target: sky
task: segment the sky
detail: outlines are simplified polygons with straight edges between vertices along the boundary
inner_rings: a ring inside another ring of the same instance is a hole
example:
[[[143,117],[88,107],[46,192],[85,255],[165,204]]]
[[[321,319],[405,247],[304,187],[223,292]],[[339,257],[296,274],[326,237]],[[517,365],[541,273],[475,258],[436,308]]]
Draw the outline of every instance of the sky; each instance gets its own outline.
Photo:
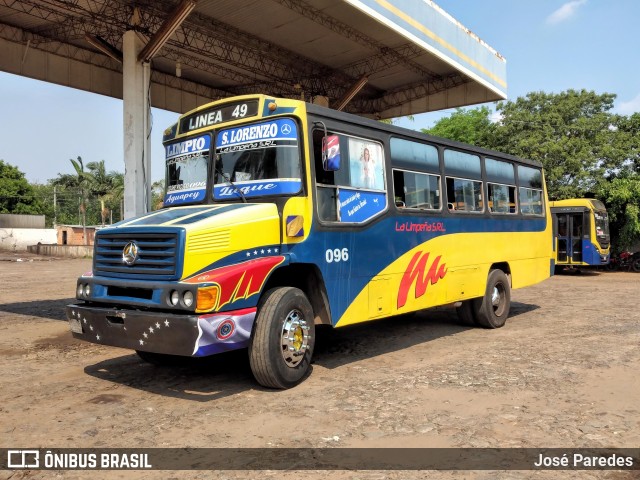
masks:
[[[640,17],[640,0],[435,0],[439,6],[506,58],[507,62],[508,99],[513,100],[532,91],[556,93],[570,89],[583,89],[617,94],[614,112],[627,115],[640,111],[640,67],[637,22]],[[85,163],[104,160],[108,170],[124,171],[122,120],[123,116],[121,100],[46,83],[0,72],[0,159],[20,168],[30,182],[44,183],[59,173],[72,173],[71,158],[82,157]],[[153,124],[151,141],[153,182],[164,178],[164,152],[161,141],[163,130],[177,121],[179,114],[152,108]],[[414,120],[400,119],[395,123],[411,129],[429,128],[439,119],[450,114],[453,109],[414,116]]]

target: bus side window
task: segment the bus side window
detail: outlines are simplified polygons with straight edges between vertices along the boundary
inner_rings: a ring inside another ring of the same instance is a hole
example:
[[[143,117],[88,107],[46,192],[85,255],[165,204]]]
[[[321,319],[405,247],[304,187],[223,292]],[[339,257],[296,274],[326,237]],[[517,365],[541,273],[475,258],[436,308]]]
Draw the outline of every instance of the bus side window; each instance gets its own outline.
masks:
[[[481,161],[479,156],[461,151],[450,149],[444,149],[444,164],[447,175],[446,179],[447,199],[450,211],[480,213],[484,211],[484,199],[481,176]]]
[[[313,132],[314,167],[316,176],[316,193],[318,217],[324,221],[348,223],[365,223],[383,213],[387,207],[384,154],[382,142],[318,129]],[[326,171],[323,166],[322,153],[322,140],[326,134],[338,137],[340,157],[340,169],[335,171]],[[353,200],[357,200],[359,207],[354,208]]]
[[[542,172],[538,169],[519,165],[517,169],[518,173],[519,193],[519,201],[521,209],[521,213],[525,215],[544,215],[542,181]]]
[[[394,189],[394,196],[396,200],[396,206],[399,208],[410,208],[432,210],[440,210],[440,205],[439,176],[422,173],[393,169]]]
[[[491,213],[516,214],[515,186],[488,183],[488,205]]]
[[[322,160],[322,139],[325,133],[321,130],[315,130],[313,133],[313,143],[314,163],[316,178],[316,191],[317,209],[319,218],[324,221],[337,221],[337,206],[336,189],[330,186],[334,185],[334,171],[324,171]]]
[[[483,211],[482,192],[482,182],[465,179],[446,177],[448,207],[450,211],[458,211],[479,213]]]

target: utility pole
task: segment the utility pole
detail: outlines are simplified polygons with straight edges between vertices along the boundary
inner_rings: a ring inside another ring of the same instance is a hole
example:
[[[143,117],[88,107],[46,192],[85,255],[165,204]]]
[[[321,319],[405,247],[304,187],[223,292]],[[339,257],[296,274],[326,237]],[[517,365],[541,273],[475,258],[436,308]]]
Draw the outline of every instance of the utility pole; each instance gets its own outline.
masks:
[[[53,194],[54,215],[54,219],[53,223],[54,229],[57,224],[57,187],[58,186],[54,185]]]

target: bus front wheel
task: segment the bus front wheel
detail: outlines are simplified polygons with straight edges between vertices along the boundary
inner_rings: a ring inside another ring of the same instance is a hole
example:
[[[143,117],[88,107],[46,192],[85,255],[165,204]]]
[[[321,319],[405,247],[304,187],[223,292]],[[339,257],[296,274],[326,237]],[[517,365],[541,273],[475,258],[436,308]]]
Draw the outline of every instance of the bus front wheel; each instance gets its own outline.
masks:
[[[473,301],[474,310],[476,322],[482,327],[490,329],[500,328],[504,325],[509,314],[510,306],[510,288],[508,276],[501,270],[495,269],[490,271],[488,278],[484,297],[478,298]]]
[[[302,381],[310,370],[310,366],[315,340],[315,331],[313,311],[310,302],[301,290],[291,287],[279,287],[267,291],[260,302],[249,348],[250,365],[255,378],[264,387],[284,389],[293,387]]]

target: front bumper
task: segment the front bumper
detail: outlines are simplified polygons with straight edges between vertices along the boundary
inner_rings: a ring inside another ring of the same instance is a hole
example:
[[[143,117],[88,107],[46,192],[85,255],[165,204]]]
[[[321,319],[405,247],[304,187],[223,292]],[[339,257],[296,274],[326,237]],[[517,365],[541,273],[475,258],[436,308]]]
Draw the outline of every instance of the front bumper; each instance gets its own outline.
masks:
[[[251,308],[203,315],[154,312],[100,307],[87,304],[67,305],[66,312],[72,333],[75,338],[99,344],[157,353],[185,356],[204,356],[247,347],[249,342],[257,308]]]

